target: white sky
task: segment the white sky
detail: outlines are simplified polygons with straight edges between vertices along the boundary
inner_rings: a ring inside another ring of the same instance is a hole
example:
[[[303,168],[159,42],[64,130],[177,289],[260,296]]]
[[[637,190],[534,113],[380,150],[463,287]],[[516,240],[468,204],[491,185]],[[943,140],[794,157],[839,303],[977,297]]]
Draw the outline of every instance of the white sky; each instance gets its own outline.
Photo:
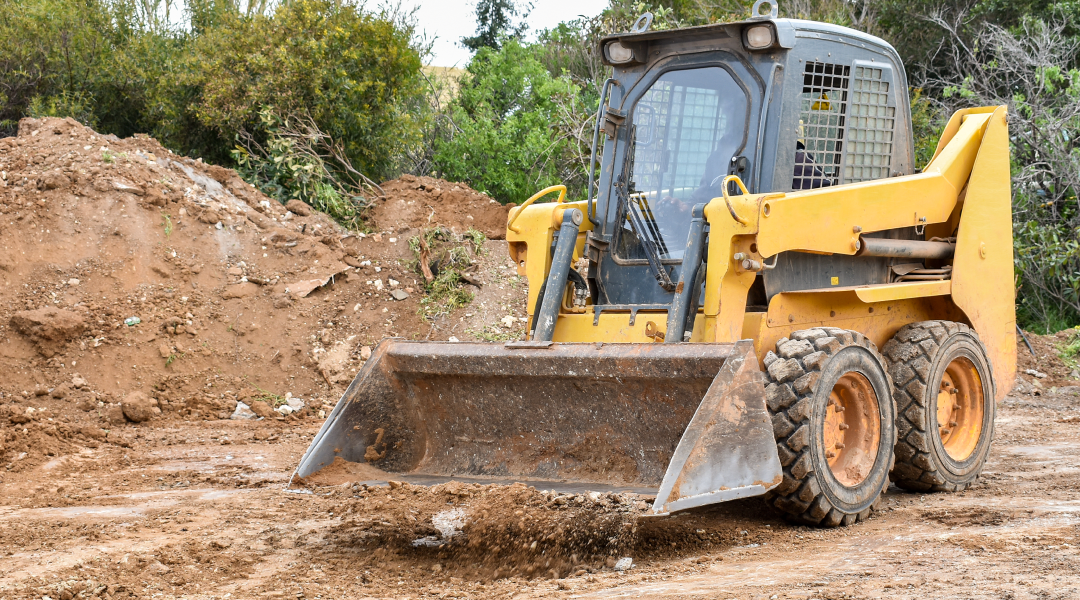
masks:
[[[403,8],[420,7],[416,14],[418,32],[423,32],[430,38],[435,38],[431,60],[430,65],[449,67],[453,66],[464,67],[470,59],[470,52],[459,44],[460,38],[475,34],[475,0],[404,0]],[[534,38],[537,31],[553,27],[561,22],[575,19],[580,16],[595,16],[608,6],[608,0],[535,0],[535,5],[528,18],[529,34]]]

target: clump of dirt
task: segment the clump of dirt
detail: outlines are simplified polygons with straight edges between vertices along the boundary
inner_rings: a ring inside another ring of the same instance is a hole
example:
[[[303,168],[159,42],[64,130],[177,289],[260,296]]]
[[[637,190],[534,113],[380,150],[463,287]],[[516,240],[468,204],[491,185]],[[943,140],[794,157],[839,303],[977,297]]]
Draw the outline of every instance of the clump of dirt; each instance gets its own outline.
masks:
[[[83,332],[86,328],[85,322],[82,315],[66,310],[59,309],[53,306],[47,306],[38,309],[17,312],[11,319],[11,325],[16,331],[25,336],[36,345],[37,349],[44,357],[49,358],[55,355],[64,344]]]
[[[567,494],[538,490],[520,483],[509,485],[483,485],[451,482],[431,487],[392,483],[389,487],[353,486],[350,497],[333,512],[345,515],[334,536],[341,543],[347,542],[369,551],[362,553],[379,569],[386,568],[386,562],[423,564],[435,573],[484,580],[512,577],[533,578],[561,578],[578,570],[609,567],[635,547],[639,518],[649,506],[635,494],[607,493]]]
[[[454,233],[461,234],[470,229],[480,230],[488,239],[504,239],[510,205],[504,206],[485,194],[476,191],[464,183],[447,181],[423,176],[404,175],[398,179],[380,184],[386,196],[376,201],[372,211],[372,219],[378,228],[396,230],[403,228],[425,229],[440,225],[450,228]]]
[[[0,139],[0,373],[0,466],[18,472],[58,455],[101,444],[128,445],[132,431],[177,419],[209,424],[230,417],[242,401],[265,420],[286,422],[323,418],[382,338],[446,339],[466,325],[454,314],[429,323],[418,314],[423,295],[408,244],[410,221],[384,212],[381,223],[400,234],[364,233],[345,230],[323,214],[295,202],[285,206],[261,194],[232,171],[175,155],[145,135],[124,139],[99,134],[72,119],[23,119],[17,137]],[[431,222],[459,228],[472,221],[505,227],[505,209],[455,185],[425,177],[424,186],[447,190],[438,200],[448,220]],[[381,207],[409,204],[391,181]]]

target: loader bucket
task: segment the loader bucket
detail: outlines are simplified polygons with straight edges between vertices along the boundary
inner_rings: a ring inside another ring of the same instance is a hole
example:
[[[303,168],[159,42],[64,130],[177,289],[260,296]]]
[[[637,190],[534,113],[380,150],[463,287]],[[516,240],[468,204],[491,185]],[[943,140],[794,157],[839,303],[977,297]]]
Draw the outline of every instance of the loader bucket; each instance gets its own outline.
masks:
[[[781,472],[770,420],[765,409],[763,379],[750,341],[727,344],[614,344],[523,342],[504,344],[382,341],[347,390],[301,460],[295,474],[305,478],[340,458],[378,468],[390,478],[417,483],[435,483],[449,479],[483,482],[523,482],[575,489],[658,491],[653,511],[660,513],[762,493],[781,482]]]

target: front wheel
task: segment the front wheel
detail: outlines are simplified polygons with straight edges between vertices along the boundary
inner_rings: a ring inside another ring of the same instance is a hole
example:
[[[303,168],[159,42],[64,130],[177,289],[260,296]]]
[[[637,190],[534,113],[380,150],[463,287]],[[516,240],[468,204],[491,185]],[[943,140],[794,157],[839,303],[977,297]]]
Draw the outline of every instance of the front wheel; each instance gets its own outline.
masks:
[[[770,352],[765,359],[768,380],[766,396],[773,423],[779,457],[784,473],[783,482],[765,497],[769,504],[796,522],[827,526],[848,525],[867,518],[889,481],[895,441],[895,409],[891,395],[892,387],[881,356],[872,342],[859,333],[835,328],[817,328],[797,332],[777,343],[776,354]]]

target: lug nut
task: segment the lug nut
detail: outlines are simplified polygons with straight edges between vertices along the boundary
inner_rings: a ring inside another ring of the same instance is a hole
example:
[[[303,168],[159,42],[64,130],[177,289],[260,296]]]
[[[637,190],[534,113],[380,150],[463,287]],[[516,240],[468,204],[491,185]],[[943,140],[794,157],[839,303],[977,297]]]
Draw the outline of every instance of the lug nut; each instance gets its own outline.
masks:
[[[949,423],[949,427],[955,427],[959,424],[955,421],[950,421]]]
[[[845,448],[845,444],[841,443],[836,443],[835,446],[836,449],[841,450]]]
[[[836,457],[836,453],[827,450],[825,454],[827,459],[830,459]]]
[[[948,435],[952,432],[948,429],[946,428],[942,428],[940,429],[940,433],[943,437],[944,435]]]
[[[849,429],[849,425],[845,423],[840,423],[838,427],[839,427],[840,430],[845,430]]]

